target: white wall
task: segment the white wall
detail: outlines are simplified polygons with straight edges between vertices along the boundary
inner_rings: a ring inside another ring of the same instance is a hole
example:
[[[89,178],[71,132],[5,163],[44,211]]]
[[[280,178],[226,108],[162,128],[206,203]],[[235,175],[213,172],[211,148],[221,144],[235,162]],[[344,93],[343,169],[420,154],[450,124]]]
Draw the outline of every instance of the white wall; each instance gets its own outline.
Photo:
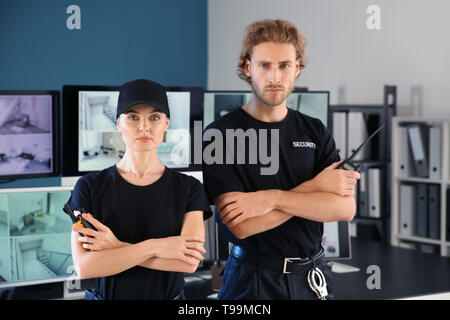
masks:
[[[243,34],[245,27],[253,21],[265,18],[279,18],[291,21],[299,28],[308,41],[306,52],[309,63],[296,83],[297,86],[306,86],[311,90],[331,90],[330,104],[347,103],[356,103],[377,104],[382,102],[383,84],[397,85],[398,103],[398,114],[450,115],[450,42],[447,32],[450,28],[450,1],[446,0],[281,0],[208,0],[208,90],[248,90],[248,85],[236,76],[235,71]],[[374,4],[381,8],[381,30],[369,30],[366,25],[366,21],[369,16],[366,12],[367,7]]]

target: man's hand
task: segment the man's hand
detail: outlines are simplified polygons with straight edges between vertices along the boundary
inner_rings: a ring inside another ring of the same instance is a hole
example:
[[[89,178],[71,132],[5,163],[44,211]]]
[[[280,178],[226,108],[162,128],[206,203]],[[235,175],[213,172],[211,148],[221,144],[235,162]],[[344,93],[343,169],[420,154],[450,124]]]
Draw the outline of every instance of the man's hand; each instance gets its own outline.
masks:
[[[218,201],[217,206],[221,216],[222,222],[229,227],[233,227],[245,220],[266,214],[274,209],[274,198],[275,194],[274,190],[263,190],[255,192],[229,192]]]
[[[322,171],[315,177],[311,181],[314,185],[317,190],[321,192],[328,192],[336,194],[340,196],[353,196],[355,192],[355,186],[358,179],[360,179],[360,174],[355,171],[350,171],[342,169],[336,169],[343,160],[333,163]]]

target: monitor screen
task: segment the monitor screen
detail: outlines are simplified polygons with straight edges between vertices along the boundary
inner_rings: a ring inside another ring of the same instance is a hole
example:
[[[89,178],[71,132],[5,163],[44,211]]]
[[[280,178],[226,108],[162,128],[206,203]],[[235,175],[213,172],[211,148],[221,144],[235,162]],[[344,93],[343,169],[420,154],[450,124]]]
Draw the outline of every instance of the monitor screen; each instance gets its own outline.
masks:
[[[287,104],[290,108],[298,111],[309,116],[320,119],[324,124],[326,126],[328,126],[329,108],[329,92],[325,91],[308,91],[304,92],[293,92],[288,98]]]
[[[71,192],[70,188],[58,187],[47,187],[45,188],[29,188],[0,190],[0,287],[3,287],[61,281],[75,275],[71,254],[71,236],[72,220],[61,210],[70,197]]]
[[[58,160],[59,118],[59,91],[12,91],[8,92],[0,91],[0,179],[8,179],[53,176],[59,174]]]
[[[64,161],[63,176],[78,176],[89,172],[102,170],[119,162],[125,153],[125,145],[120,134],[117,130],[116,123],[116,115],[119,87],[65,86],[63,90],[63,118],[64,130],[63,134],[64,144],[63,157]],[[171,113],[169,127],[164,136],[163,142],[158,146],[158,155],[160,159],[167,167],[182,171],[201,170],[199,164],[195,165],[191,159],[193,144],[193,122],[202,120],[203,113],[201,109],[203,94],[202,88],[184,87],[166,87],[169,106]]]
[[[252,92],[248,91],[206,91],[204,97],[204,111],[203,126],[204,128],[215,120],[226,114],[232,110],[242,106],[249,102],[252,96]],[[287,107],[312,117],[320,119],[326,127],[328,125],[329,91],[305,91],[303,92],[292,92],[287,99]]]

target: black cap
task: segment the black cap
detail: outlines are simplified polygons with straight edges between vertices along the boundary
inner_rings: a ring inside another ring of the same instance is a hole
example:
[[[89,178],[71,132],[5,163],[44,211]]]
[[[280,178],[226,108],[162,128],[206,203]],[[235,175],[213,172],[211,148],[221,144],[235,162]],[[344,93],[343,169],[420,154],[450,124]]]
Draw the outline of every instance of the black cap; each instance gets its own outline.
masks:
[[[146,79],[138,79],[126,83],[121,86],[119,94],[117,109],[116,119],[125,111],[132,106],[138,104],[144,104],[152,106],[156,108],[170,117],[170,111],[169,109],[166,91],[164,87],[157,83]]]

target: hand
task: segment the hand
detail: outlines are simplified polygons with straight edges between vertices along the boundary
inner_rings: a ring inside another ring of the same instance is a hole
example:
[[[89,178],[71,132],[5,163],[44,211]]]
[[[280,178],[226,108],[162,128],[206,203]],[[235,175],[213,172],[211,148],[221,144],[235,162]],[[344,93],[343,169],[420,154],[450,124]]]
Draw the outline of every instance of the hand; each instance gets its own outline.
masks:
[[[204,259],[202,254],[206,253],[204,246],[205,240],[197,236],[189,235],[183,235],[179,236],[175,236],[163,238],[153,239],[151,240],[155,243],[156,253],[156,257],[166,259],[176,259],[181,260],[189,264],[193,265],[198,264],[198,262]]]
[[[263,215],[274,209],[272,200],[274,195],[273,191],[269,190],[263,190],[255,192],[231,192],[226,194],[218,200],[217,206],[221,216],[222,222],[229,227],[233,227],[247,219]]]
[[[314,178],[312,180],[315,186],[319,191],[326,192],[334,193],[341,196],[353,196],[355,192],[355,186],[358,179],[360,179],[360,174],[355,171],[350,171],[342,169],[336,169],[342,162],[343,160],[333,163],[322,171]]]
[[[121,246],[121,242],[120,242],[109,228],[100,222],[96,219],[90,214],[83,213],[83,218],[92,224],[97,230],[97,231],[88,228],[84,228],[73,226],[72,230],[76,232],[82,233],[86,235],[85,237],[79,235],[77,238],[78,241],[83,243],[83,248],[91,250],[96,251],[115,248]]]

